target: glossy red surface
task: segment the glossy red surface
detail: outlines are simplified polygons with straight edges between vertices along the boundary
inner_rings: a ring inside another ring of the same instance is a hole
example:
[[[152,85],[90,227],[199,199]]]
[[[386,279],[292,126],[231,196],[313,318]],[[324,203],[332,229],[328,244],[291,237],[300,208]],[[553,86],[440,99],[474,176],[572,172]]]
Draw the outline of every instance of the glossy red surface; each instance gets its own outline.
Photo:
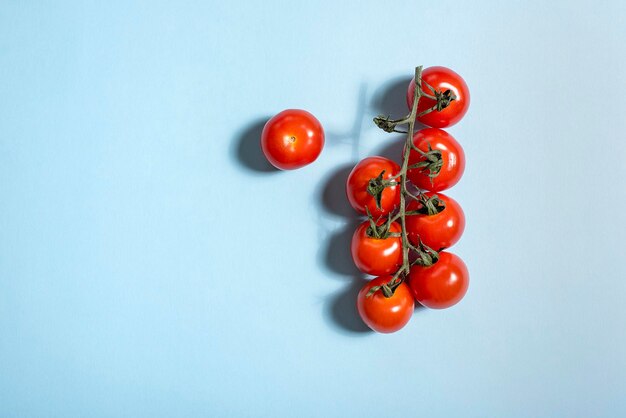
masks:
[[[408,215],[406,218],[406,225],[409,241],[416,246],[420,239],[422,243],[437,251],[450,247],[456,243],[461,237],[465,228],[465,215],[460,205],[453,199],[441,193],[427,192],[426,195],[430,197],[435,194],[445,203],[445,209],[438,213],[433,215],[424,214]],[[417,210],[422,208],[422,204],[413,199],[407,206],[407,211]]]
[[[440,252],[438,262],[431,266],[427,267],[416,265],[410,268],[409,279],[409,286],[416,300],[421,304],[426,307],[434,309],[442,309],[450,307],[456,304],[463,298],[467,291],[469,284],[469,274],[465,263],[457,256],[451,253],[445,252]]]
[[[360,316],[365,323],[373,330],[382,333],[390,333],[398,331],[406,325],[412,316],[414,309],[414,298],[409,288],[405,283],[401,283],[395,290],[394,294],[388,299],[380,290],[368,297],[366,296],[370,289],[375,286],[379,286],[391,280],[391,276],[381,276],[372,280],[363,287],[359,293],[357,299],[357,308]]]
[[[413,142],[416,147],[425,152],[428,151],[429,144],[432,149],[441,151],[443,164],[438,175],[432,181],[425,171],[416,168],[408,170],[407,175],[408,179],[416,186],[420,189],[439,192],[447,189],[458,183],[462,176],[465,168],[465,154],[461,146],[452,135],[443,130],[435,128],[427,128],[419,131],[413,136]],[[423,156],[412,149],[409,156],[409,166],[425,160]]]
[[[281,112],[270,119],[263,128],[261,139],[261,145],[263,152],[270,163],[279,169],[288,170],[300,168],[315,161],[322,151],[324,144],[324,133],[321,123],[310,113],[304,110],[290,109]]]
[[[355,166],[349,175],[346,186],[346,193],[351,206],[357,211],[362,214],[366,214],[366,206],[375,218],[387,214],[392,211],[399,205],[400,199],[400,185],[387,187],[382,193],[381,206],[381,210],[376,206],[376,202],[373,196],[368,193],[367,189],[370,179],[375,178],[383,171],[385,171],[383,178],[390,179],[398,174],[400,168],[398,164],[391,160],[384,157],[375,156],[363,159]]]
[[[450,102],[448,106],[440,111],[434,111],[422,116],[418,117],[417,120],[425,125],[438,128],[443,128],[451,126],[459,122],[467,112],[470,102],[470,96],[468,86],[460,75],[448,68],[439,66],[425,68],[422,73],[422,80],[428,83],[435,89],[443,92],[449,89],[456,95],[456,99]],[[437,101],[423,96],[419,101],[417,111],[419,113],[436,105]],[[407,90],[407,103],[410,110],[412,107],[415,88],[415,80],[412,79]],[[423,81],[422,89],[426,94],[434,95]]]
[[[357,227],[353,235],[351,246],[351,252],[355,265],[364,273],[377,276],[395,273],[402,264],[402,241],[401,237],[389,237],[382,239],[371,237],[367,235],[367,230],[369,226],[369,221],[365,221]],[[390,225],[389,231],[395,233],[401,233],[401,228],[398,223],[394,222]],[[379,224],[383,223],[382,219]]]

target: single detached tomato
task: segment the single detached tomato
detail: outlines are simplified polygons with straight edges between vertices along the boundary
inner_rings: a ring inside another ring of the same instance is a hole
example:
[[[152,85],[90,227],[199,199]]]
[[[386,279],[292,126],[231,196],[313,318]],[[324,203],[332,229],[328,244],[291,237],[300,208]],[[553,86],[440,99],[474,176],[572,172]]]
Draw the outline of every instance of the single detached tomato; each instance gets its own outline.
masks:
[[[443,194],[439,193],[428,192],[424,195],[429,199],[435,195],[442,202],[444,207],[437,213],[433,214],[429,214],[427,208],[420,202],[413,200],[407,205],[407,211],[419,211],[419,214],[411,215],[407,215],[405,219],[407,234],[410,242],[415,245],[420,241],[427,246],[437,251],[454,245],[461,237],[465,227],[465,218],[464,213],[460,205],[453,199]]]
[[[315,161],[320,154],[324,145],[324,131],[319,121],[310,113],[304,110],[291,109],[280,112],[266,123],[262,132],[261,141],[262,150],[269,162],[277,168],[283,170],[289,170],[302,167]]]
[[[346,192],[349,202],[355,210],[362,214],[366,214],[366,207],[375,218],[388,214],[398,206],[400,201],[400,184],[387,185],[384,189],[380,183],[395,183],[392,178],[396,176],[400,170],[399,165],[391,160],[383,157],[375,156],[366,158],[359,162],[353,169],[349,175],[346,186]],[[376,198],[367,190],[372,188],[380,190],[380,209],[377,205]]]
[[[407,173],[407,177],[414,185],[423,190],[438,191],[445,190],[455,185],[461,178],[465,168],[465,155],[463,149],[453,136],[443,130],[435,128],[427,128],[419,131],[414,135],[413,140],[414,145],[425,153],[430,152],[429,147],[433,150],[433,152],[441,157],[441,163],[440,167],[429,166],[409,169]],[[428,161],[426,157],[412,149],[409,156],[409,166],[414,164]],[[437,176],[431,178],[428,174],[436,174],[432,171],[438,171]]]
[[[438,128],[443,128],[451,126],[457,123],[464,116],[468,109],[470,102],[470,97],[469,90],[465,82],[461,76],[455,72],[445,67],[436,66],[424,69],[422,73],[422,91],[431,96],[435,96],[435,94],[427,85],[431,86],[440,93],[444,93],[446,90],[450,90],[456,98],[449,102],[448,106],[440,111],[435,110],[417,118],[417,120],[425,125]],[[417,114],[437,105],[437,101],[427,97],[421,97],[418,103]],[[407,93],[407,103],[410,110],[413,105],[413,101],[415,90],[415,81],[413,78],[409,85]]]
[[[391,333],[397,331],[405,326],[412,316],[414,309],[414,298],[409,288],[405,283],[401,283],[395,290],[392,296],[386,297],[383,293],[382,289],[376,291],[373,295],[367,296],[368,292],[375,286],[381,286],[391,280],[393,276],[380,276],[367,283],[360,291],[357,298],[357,308],[360,316],[365,323],[373,330],[382,333]]]
[[[377,276],[393,274],[401,265],[403,260],[402,245],[402,240],[400,236],[388,236],[385,238],[377,238],[374,231],[370,228],[370,221],[364,221],[354,232],[351,244],[351,252],[355,265],[364,273]],[[398,223],[392,222],[389,227],[389,233],[401,233],[401,228]],[[385,220],[379,220],[378,225],[385,225]]]
[[[429,267],[416,265],[412,266],[409,273],[409,286],[416,300],[421,304],[426,307],[434,309],[442,309],[450,307],[457,303],[463,298],[467,291],[469,283],[469,276],[467,268],[464,262],[457,256],[451,253],[445,252],[440,252],[438,261]]]

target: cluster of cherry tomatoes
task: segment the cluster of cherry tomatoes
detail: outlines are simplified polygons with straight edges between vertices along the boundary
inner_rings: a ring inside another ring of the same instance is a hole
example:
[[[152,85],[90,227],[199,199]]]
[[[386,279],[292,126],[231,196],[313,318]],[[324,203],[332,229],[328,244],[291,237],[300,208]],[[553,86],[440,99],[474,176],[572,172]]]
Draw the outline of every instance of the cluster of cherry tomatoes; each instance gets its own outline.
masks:
[[[440,192],[454,186],[461,178],[465,165],[464,151],[452,135],[441,129],[454,125],[463,117],[469,106],[469,91],[463,79],[455,72],[444,67],[430,67],[421,72],[421,85],[417,95],[415,78],[408,85],[407,104],[417,121],[429,127],[408,136],[403,155],[402,167],[390,159],[378,156],[365,158],[357,164],[349,175],[346,186],[347,197],[353,208],[367,218],[355,231],[351,244],[351,254],[356,265],[362,272],[376,277],[369,281],[358,294],[357,309],[364,322],[373,330],[384,333],[394,332],[402,328],[411,318],[416,301],[426,307],[436,309],[447,308],[459,302],[467,291],[469,280],[467,268],[460,258],[446,250],[459,240],[465,227],[464,212],[456,201]],[[305,166],[316,160],[324,147],[324,133],[321,123],[310,113],[304,110],[290,109],[277,114],[266,123],[261,136],[261,148],[270,163],[280,170],[291,170]],[[388,119],[383,119],[383,130],[397,131]],[[414,107],[415,97],[420,98]]]
[[[407,202],[401,217],[397,214],[401,197],[401,166],[390,159],[378,156],[365,158],[354,167],[347,180],[346,189],[348,200],[355,210],[369,218],[358,226],[352,238],[351,251],[354,262],[363,273],[374,276],[359,292],[357,306],[361,318],[373,330],[385,333],[394,332],[406,325],[413,313],[415,300],[425,307],[436,309],[447,308],[459,302],[467,291],[469,280],[467,268],[460,258],[446,250],[459,240],[465,228],[465,218],[461,206],[452,198],[440,193],[456,184],[464,173],[465,157],[463,149],[453,136],[441,129],[457,123],[466,112],[469,105],[469,91],[463,79],[452,70],[442,67],[429,67],[422,72],[422,91],[426,94],[419,99],[416,114],[437,106],[435,97],[446,91],[455,98],[444,108],[417,117],[419,122],[430,127],[417,131],[412,138],[413,146],[408,153],[406,147],[403,158],[408,157],[405,167]],[[402,235],[403,223],[411,252],[410,268],[399,277],[393,275],[403,266],[405,254]],[[413,79],[408,88],[407,97],[408,107],[412,108],[416,85]]]

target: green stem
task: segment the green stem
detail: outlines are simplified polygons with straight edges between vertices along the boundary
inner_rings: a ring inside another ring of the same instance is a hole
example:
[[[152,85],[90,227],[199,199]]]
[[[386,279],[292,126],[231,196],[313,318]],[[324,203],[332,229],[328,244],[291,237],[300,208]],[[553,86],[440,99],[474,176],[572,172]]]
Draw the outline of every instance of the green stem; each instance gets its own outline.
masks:
[[[419,190],[419,197],[412,194],[407,187],[407,173],[410,168],[422,168],[423,162],[418,166],[409,166],[409,157],[412,151],[417,152],[428,160],[429,164],[435,164],[437,159],[435,154],[440,151],[434,151],[429,148],[429,152],[424,152],[416,147],[413,142],[413,137],[416,118],[434,111],[439,111],[456,98],[446,92],[442,93],[437,92],[433,87],[427,84],[435,96],[425,93],[422,89],[422,66],[417,66],[415,70],[415,81],[416,87],[414,91],[413,104],[409,115],[401,119],[391,120],[389,116],[378,116],[373,120],[377,126],[387,132],[397,132],[396,125],[407,124],[408,126],[402,164],[399,173],[390,180],[395,184],[400,184],[400,205],[397,213],[388,219],[389,223],[400,220],[403,262],[401,266],[387,283],[381,286],[374,286],[366,296],[370,296],[382,288],[385,297],[391,297],[396,288],[403,282],[412,265],[409,258],[410,250],[418,254],[414,264],[431,265],[438,260],[438,253],[420,242],[418,246],[414,246],[409,242],[406,228],[407,204],[407,197],[422,202],[427,208],[429,213],[436,211],[435,202],[425,201],[426,197]],[[442,95],[448,101],[417,113],[418,103],[421,97],[438,98]],[[430,177],[438,176],[439,170],[431,169]],[[368,212],[368,217],[372,217]]]
[[[410,245],[406,228],[406,196],[410,193],[407,188],[407,176],[409,157],[412,147],[413,136],[418,104],[420,98],[422,93],[420,79],[421,81],[422,66],[418,66],[415,70],[416,87],[414,91],[412,111],[403,121],[408,121],[408,130],[401,169],[399,174],[401,190],[400,197],[400,205],[398,214],[400,218],[402,232],[401,233],[403,252],[403,262],[401,267],[396,273],[388,284],[394,290],[402,281],[401,274],[408,274],[410,267],[409,253]]]
[[[406,196],[408,192],[407,187],[407,174],[409,158],[411,150],[411,146],[413,139],[414,129],[417,111],[418,103],[422,93],[421,84],[422,65],[415,68],[415,77],[416,87],[414,91],[413,104],[409,118],[408,129],[406,143],[401,170],[401,187],[400,206],[402,233],[403,251],[403,266],[409,266],[409,247],[408,236],[406,232],[406,218],[405,214],[406,210]]]

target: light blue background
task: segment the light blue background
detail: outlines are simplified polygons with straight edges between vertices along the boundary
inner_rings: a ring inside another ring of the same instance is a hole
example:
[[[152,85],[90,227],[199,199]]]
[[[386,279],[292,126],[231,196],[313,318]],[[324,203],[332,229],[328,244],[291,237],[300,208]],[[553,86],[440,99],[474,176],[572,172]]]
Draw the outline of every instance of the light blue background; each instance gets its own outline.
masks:
[[[0,9],[0,417],[198,417],[203,416],[324,417],[618,417],[626,415],[626,186],[626,5],[623,1],[343,2],[39,2],[3,0]],[[397,155],[400,138],[379,132],[370,121],[377,112],[404,113],[404,85],[417,64],[451,66],[463,75],[472,91],[472,103],[466,119],[449,130],[466,150],[467,170],[460,184],[449,192],[463,205],[468,221],[464,238],[452,249],[466,261],[471,273],[470,291],[460,305],[447,311],[418,310],[407,328],[389,337],[363,331],[352,306],[360,283],[346,250],[355,220],[342,195],[347,170],[359,159],[373,154]],[[327,129],[327,144],[318,162],[295,172],[272,172],[260,157],[257,144],[260,125],[272,114],[291,107],[311,110]]]

